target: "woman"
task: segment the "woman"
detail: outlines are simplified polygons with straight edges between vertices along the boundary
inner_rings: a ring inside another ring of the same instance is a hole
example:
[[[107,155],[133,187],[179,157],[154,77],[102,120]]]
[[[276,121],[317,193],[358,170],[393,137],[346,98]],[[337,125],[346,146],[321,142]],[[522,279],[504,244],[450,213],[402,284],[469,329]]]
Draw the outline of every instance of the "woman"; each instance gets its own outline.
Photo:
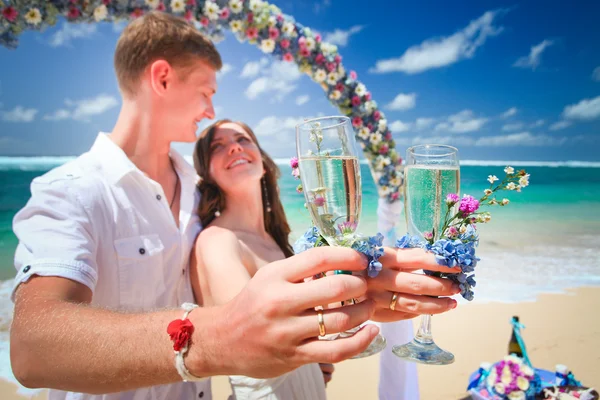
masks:
[[[244,123],[220,120],[204,130],[197,142],[194,153],[194,164],[200,179],[198,186],[201,193],[201,199],[198,212],[204,229],[198,237],[191,261],[192,283],[197,302],[206,306],[223,304],[235,297],[263,265],[294,255],[288,240],[290,230],[278,193],[277,181],[279,170],[275,163],[260,147],[252,130]],[[305,399],[318,400],[326,398],[324,381],[329,375],[329,367],[324,367],[323,375],[318,364],[308,364],[282,376],[270,379],[257,379],[241,376],[229,376],[235,399]]]

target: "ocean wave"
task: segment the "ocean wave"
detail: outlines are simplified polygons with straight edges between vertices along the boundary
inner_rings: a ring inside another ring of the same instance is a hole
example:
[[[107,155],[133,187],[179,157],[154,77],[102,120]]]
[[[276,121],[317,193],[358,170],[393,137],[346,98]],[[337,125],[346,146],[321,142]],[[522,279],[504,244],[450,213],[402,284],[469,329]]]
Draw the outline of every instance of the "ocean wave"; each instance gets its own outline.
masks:
[[[63,164],[74,159],[74,156],[48,157],[12,157],[0,156],[0,171],[12,170],[31,171],[36,171],[47,170]]]

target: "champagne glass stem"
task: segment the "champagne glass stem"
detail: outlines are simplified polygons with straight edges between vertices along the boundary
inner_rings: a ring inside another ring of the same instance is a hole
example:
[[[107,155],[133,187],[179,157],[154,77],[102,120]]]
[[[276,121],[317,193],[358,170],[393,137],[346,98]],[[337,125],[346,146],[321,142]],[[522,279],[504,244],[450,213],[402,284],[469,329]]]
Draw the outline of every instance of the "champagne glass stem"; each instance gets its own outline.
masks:
[[[426,314],[421,316],[419,328],[415,336],[415,340],[419,341],[421,343],[428,344],[433,343],[433,340],[431,330],[431,315]]]

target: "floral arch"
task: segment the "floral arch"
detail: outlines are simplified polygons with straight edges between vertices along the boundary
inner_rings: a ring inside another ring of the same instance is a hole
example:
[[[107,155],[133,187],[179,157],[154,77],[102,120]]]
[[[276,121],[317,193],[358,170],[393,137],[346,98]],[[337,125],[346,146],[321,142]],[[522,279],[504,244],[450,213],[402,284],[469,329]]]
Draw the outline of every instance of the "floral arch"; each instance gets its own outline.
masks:
[[[239,41],[245,41],[256,46],[265,53],[283,61],[295,63],[301,71],[307,74],[322,87],[330,102],[338,108],[342,114],[349,116],[355,129],[357,142],[362,148],[381,197],[392,203],[400,198],[403,181],[401,158],[398,154],[384,115],[363,83],[357,80],[357,74],[344,68],[337,47],[323,41],[320,35],[298,23],[291,17],[283,14],[279,8],[261,0],[39,0],[0,0],[0,44],[11,49],[17,48],[19,35],[25,30],[41,30],[56,23],[60,16],[73,23],[111,22],[132,20],[151,10],[157,10],[183,17],[214,41],[221,41],[224,37],[224,30],[231,30]]]

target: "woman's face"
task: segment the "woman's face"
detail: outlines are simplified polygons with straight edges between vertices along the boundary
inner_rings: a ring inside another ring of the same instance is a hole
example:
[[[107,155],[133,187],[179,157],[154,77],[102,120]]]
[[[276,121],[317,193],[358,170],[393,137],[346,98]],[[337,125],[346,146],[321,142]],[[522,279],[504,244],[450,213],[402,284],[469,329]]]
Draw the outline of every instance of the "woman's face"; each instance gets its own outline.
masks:
[[[210,148],[211,156],[210,160],[209,173],[219,187],[226,193],[230,193],[238,191],[240,185],[253,181],[259,181],[264,173],[264,169],[262,159],[259,148],[250,135],[240,126],[234,123],[227,123],[220,125],[216,130]]]

